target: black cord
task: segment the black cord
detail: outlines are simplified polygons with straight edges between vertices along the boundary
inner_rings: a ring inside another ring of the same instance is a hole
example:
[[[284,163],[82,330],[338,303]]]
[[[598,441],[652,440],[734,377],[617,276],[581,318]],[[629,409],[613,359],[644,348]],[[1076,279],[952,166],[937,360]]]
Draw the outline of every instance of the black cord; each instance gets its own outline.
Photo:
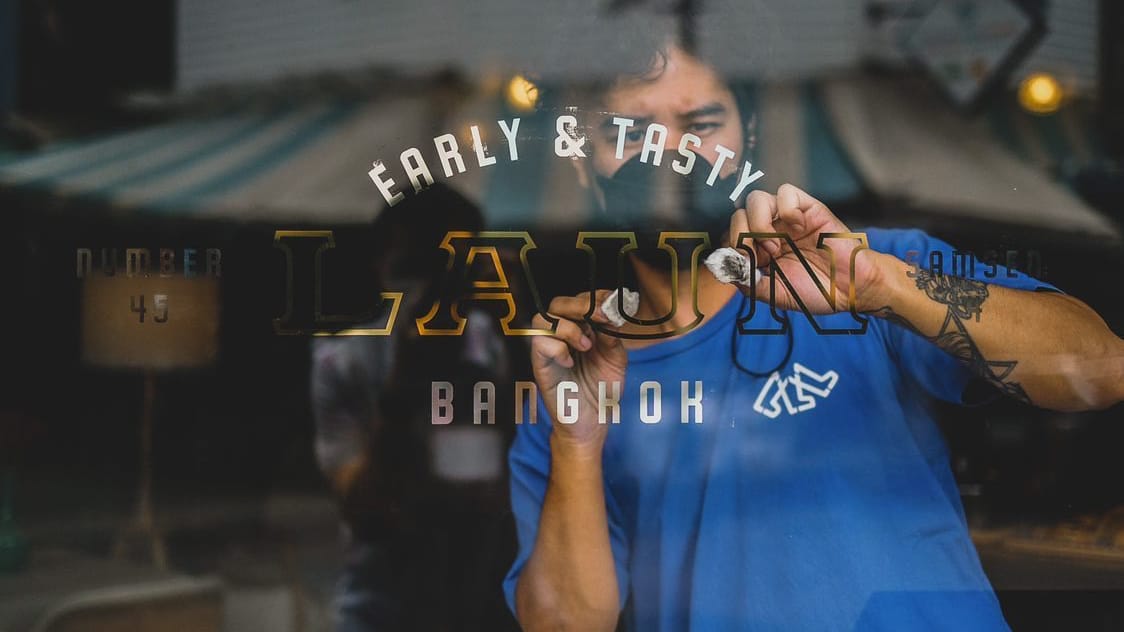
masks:
[[[793,326],[790,320],[786,318],[785,329],[787,344],[785,355],[779,364],[771,370],[761,373],[750,370],[741,364],[737,356],[737,337],[739,333],[738,321],[743,317],[742,313],[748,305],[748,298],[742,293],[741,302],[732,327],[731,356],[732,361],[736,368],[753,377],[761,378],[766,377],[784,368],[790,360],[794,345]]]

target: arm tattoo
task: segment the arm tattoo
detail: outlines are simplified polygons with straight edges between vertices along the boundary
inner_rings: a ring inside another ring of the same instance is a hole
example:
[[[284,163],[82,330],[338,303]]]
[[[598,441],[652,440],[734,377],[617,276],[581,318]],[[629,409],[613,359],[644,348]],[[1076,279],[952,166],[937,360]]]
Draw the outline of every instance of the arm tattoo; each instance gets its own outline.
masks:
[[[1014,360],[989,360],[984,358],[975,342],[967,331],[965,321],[974,320],[978,322],[983,310],[983,304],[989,296],[987,285],[981,282],[952,275],[935,274],[923,269],[916,269],[907,273],[915,282],[917,288],[925,292],[930,299],[947,306],[948,310],[940,330],[933,336],[924,335],[910,322],[887,305],[874,311],[875,315],[909,329],[964,363],[970,371],[1008,396],[1027,403],[1032,402],[1020,384],[1008,379],[1018,362]]]

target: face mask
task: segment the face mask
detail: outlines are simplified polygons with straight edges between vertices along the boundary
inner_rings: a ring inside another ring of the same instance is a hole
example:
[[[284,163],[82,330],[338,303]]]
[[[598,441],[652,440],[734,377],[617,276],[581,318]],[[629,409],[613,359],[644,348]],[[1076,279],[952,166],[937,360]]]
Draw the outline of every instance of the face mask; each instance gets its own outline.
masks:
[[[681,175],[670,168],[671,161],[680,158],[677,154],[666,154],[660,166],[640,162],[637,154],[610,177],[597,176],[596,180],[604,196],[604,206],[597,209],[596,228],[608,230],[630,230],[655,236],[661,231],[708,231],[715,240],[728,228],[730,217],[737,205],[728,198],[736,183],[736,174],[715,180],[712,186],[705,182],[713,167],[703,156],[697,155],[694,167],[688,175]]]

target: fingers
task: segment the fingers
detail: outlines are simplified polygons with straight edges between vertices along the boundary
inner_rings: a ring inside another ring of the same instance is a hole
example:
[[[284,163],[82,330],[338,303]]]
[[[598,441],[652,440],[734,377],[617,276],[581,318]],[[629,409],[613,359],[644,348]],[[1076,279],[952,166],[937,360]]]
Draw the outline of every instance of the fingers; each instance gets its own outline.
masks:
[[[787,226],[789,234],[795,239],[799,238],[803,234],[805,224],[804,213],[819,202],[792,184],[782,184],[778,191],[775,199],[779,218]]]
[[[542,367],[554,364],[569,369],[574,368],[574,361],[566,344],[560,340],[547,336],[536,336],[531,342],[532,364],[538,367]]]
[[[770,305],[775,305],[774,289],[776,286],[776,279],[772,273],[765,275],[760,274],[755,277],[754,292],[756,300],[764,302]]]
[[[560,296],[553,299],[548,307],[548,313],[570,320],[581,321],[585,319],[590,306],[590,292],[584,292],[574,296]],[[606,290],[597,290],[593,295],[594,310],[590,318],[595,322],[607,324],[611,321],[601,309],[601,305],[612,291]]]
[[[748,224],[750,232],[777,232],[774,223],[778,213],[777,201],[775,197],[763,191],[755,190],[746,199],[746,213],[748,220]],[[758,251],[764,250],[768,257],[759,258],[758,266],[763,266],[767,264],[768,260],[779,255],[781,248],[781,240],[776,238],[768,238],[757,240]]]
[[[746,239],[743,244],[739,242],[739,234],[751,232],[748,213],[746,209],[742,208],[735,211],[731,217],[729,229],[729,247],[736,249],[749,249],[754,255],[754,260],[757,266],[763,266],[767,265],[771,258],[760,246],[754,239]]]
[[[575,296],[560,296],[553,299],[548,308],[548,313],[558,319],[552,335],[536,336],[532,339],[532,351],[534,358],[544,364],[553,362],[567,369],[573,368],[575,364],[574,352],[583,353],[592,349],[596,344],[606,350],[619,345],[620,341],[614,337],[596,335],[585,319],[590,307],[590,292],[584,292]],[[592,321],[604,324],[610,324],[610,320],[602,310],[601,304],[610,294],[610,290],[598,290],[593,294],[594,310],[590,317]],[[536,314],[532,322],[535,328],[549,329],[552,324],[541,314]]]
[[[761,190],[756,190],[747,195],[745,214],[747,218],[748,230],[752,232],[783,232],[794,240],[802,239],[808,230],[809,222],[809,214],[831,213],[824,204],[803,190],[787,182],[779,187],[775,196]],[[759,250],[773,258],[778,257],[785,245],[784,239],[760,239]],[[731,227],[731,239],[736,238],[733,221]],[[758,263],[762,266],[767,264],[768,260]],[[735,219],[740,211],[735,213]]]
[[[847,226],[835,216],[825,204],[801,189],[791,184],[784,184],[778,190],[777,196],[778,206],[782,219],[786,217],[791,219],[785,221],[800,221],[800,237],[809,232],[809,227],[821,227],[831,225],[833,231],[848,232]]]
[[[742,233],[749,232],[748,216],[744,208],[739,208],[731,216],[729,227],[729,246],[735,248],[739,247],[738,236]],[[752,240],[746,246],[753,248]]]
[[[562,318],[558,322],[555,332],[552,336],[536,336],[532,341],[532,352],[536,358],[543,362],[554,362],[565,368],[574,368],[574,359],[571,349],[583,352],[588,351],[593,345],[592,341],[576,322]],[[549,328],[549,322],[540,314],[535,316],[532,322],[535,327]]]
[[[818,206],[824,206],[823,203],[798,187],[789,183],[785,183],[779,187],[776,196],[779,208],[783,209],[787,208],[794,209],[804,212],[811,210]]]

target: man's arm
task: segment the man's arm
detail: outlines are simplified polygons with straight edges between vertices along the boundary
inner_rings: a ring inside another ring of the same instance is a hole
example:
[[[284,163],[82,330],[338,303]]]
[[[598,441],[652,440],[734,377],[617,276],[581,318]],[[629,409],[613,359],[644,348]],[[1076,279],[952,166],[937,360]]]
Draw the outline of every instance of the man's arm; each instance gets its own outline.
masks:
[[[846,302],[829,305],[814,298],[829,279],[845,297],[852,291],[858,310],[886,318],[911,329],[963,362],[977,375],[1010,396],[1042,407],[1060,410],[1084,410],[1108,407],[1124,399],[1124,342],[1113,333],[1093,310],[1076,299],[1058,294],[1009,289],[951,275],[939,275],[911,266],[892,255],[864,249],[856,253],[853,246],[822,249],[818,239],[824,234],[850,234],[850,229],[819,200],[789,183],[779,187],[776,196],[756,190],[746,198],[746,208],[737,210],[731,219],[730,246],[739,247],[741,235],[780,232],[790,236],[791,242],[765,236],[751,242],[758,267],[775,266],[784,271],[798,296],[813,298],[807,305],[822,314],[842,310]],[[788,309],[805,308],[786,287],[775,286],[770,275],[762,275],[756,286],[757,297]],[[804,273],[806,263],[815,270],[817,285]],[[793,246],[802,253],[796,258]]]
[[[540,393],[553,423],[549,441],[550,470],[533,548],[514,591],[517,619],[526,630],[573,630],[582,632],[611,631],[616,626],[620,607],[620,592],[607,512],[602,466],[602,454],[608,426],[597,421],[597,382],[623,382],[627,358],[620,339],[595,332],[582,321],[591,298],[586,293],[577,297],[560,297],[551,302],[549,312],[559,318],[554,336],[536,336],[532,341],[532,365]],[[557,411],[558,390],[563,381],[581,385],[577,418],[561,422]],[[536,315],[533,326],[545,329],[551,325],[540,315]],[[598,306],[592,318],[607,325],[608,321]],[[596,294],[596,305],[605,300],[607,291]]]
[[[576,630],[585,631],[612,630],[616,625],[619,607],[619,594],[604,498],[600,446],[589,447],[571,444],[551,436],[551,469],[533,552],[523,570],[516,587],[516,613],[525,630]]]
[[[864,251],[859,257],[872,257],[875,275],[860,309],[911,329],[967,365],[974,374],[1010,397],[1044,408],[1072,411],[1106,408],[1124,400],[1124,344],[1092,309],[1075,298],[1052,292],[1034,292],[1011,289],[953,275],[937,274],[910,265],[891,255]]]

